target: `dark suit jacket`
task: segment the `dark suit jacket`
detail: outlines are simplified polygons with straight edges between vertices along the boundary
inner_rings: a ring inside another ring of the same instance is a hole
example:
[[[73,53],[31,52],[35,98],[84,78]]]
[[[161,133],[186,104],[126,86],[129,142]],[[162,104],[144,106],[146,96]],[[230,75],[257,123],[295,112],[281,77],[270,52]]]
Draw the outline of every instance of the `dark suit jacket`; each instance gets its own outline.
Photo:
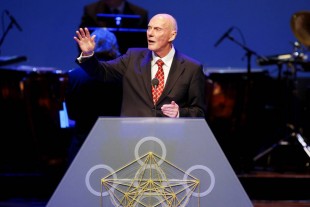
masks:
[[[205,117],[205,76],[203,72],[203,66],[199,62],[184,55],[177,51],[176,51],[164,90],[156,105],[156,116],[155,113],[155,107],[152,100],[151,83],[151,65],[152,55],[151,51],[145,48],[130,48],[126,54],[114,60],[103,62],[99,62],[94,56],[82,62],[80,65],[89,75],[104,81],[121,81],[123,85],[123,96],[121,112],[121,116],[138,117],[145,117],[164,116],[160,109],[163,104],[169,104],[174,100],[179,106],[180,117]]]
[[[147,47],[147,43],[146,32],[140,29],[147,29],[148,21],[149,21],[148,16],[148,11],[127,1],[125,3],[123,14],[134,15],[139,15],[142,17],[139,19],[127,18],[123,18],[120,27],[122,28],[139,29],[141,30],[117,31],[113,31],[117,38],[120,52],[123,54],[127,51],[128,48],[133,47]],[[102,1],[100,0],[99,1],[85,6],[79,27],[87,27],[91,29],[93,27],[103,27],[114,28],[116,27],[114,18],[97,18],[97,13],[111,14],[110,8]]]
[[[76,122],[76,131],[87,135],[99,116],[119,116],[120,114],[122,93],[121,88],[122,90],[121,84],[115,83],[104,83],[88,76],[88,75],[83,69],[79,68],[75,68],[67,73],[68,75],[68,84],[66,90],[66,104],[69,117]],[[110,97],[108,102],[106,97]]]

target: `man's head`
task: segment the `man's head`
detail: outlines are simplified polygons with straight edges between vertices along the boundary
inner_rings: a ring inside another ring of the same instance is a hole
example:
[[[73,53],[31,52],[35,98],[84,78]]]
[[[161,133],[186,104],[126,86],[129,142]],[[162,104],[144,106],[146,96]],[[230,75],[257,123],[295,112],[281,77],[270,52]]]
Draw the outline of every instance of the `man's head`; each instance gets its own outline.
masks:
[[[176,37],[178,28],[177,25],[175,18],[168,14],[158,14],[154,16],[153,16],[149,22],[147,30],[148,48],[149,49],[153,51],[160,57],[162,57],[168,54],[172,46],[172,43]]]

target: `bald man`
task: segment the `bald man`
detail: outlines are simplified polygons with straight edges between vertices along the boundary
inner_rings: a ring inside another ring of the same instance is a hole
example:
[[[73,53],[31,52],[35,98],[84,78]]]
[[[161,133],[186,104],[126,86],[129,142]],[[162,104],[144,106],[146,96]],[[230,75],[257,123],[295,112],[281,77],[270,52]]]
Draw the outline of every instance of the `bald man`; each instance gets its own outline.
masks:
[[[205,117],[205,76],[203,72],[203,65],[199,62],[183,54],[174,48],[173,42],[177,36],[178,28],[177,22],[174,17],[168,14],[157,14],[151,18],[148,24],[147,31],[148,48],[130,48],[127,53],[111,61],[99,61],[94,54],[95,42],[95,35],[91,36],[87,28],[80,28],[76,33],[75,40],[82,51],[76,62],[91,76],[107,82],[122,82],[123,88],[123,92],[121,112],[121,116],[126,117],[169,117],[173,118],[184,117]],[[164,81],[164,89],[159,98],[154,102],[152,93],[157,84],[152,83],[159,67],[156,63],[159,59],[163,61]]]

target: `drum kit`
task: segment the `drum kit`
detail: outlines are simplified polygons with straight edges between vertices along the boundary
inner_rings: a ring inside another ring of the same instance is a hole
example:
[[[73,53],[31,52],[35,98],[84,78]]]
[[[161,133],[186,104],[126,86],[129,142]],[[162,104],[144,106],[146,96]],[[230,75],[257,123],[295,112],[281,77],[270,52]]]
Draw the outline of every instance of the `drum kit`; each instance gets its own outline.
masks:
[[[300,11],[293,14],[291,18],[290,25],[294,35],[298,41],[294,43],[294,49],[292,54],[285,54],[271,57],[266,59],[267,61],[261,59],[257,61],[262,65],[271,64],[277,64],[279,67],[279,72],[282,68],[282,65],[287,65],[291,70],[290,74],[292,78],[292,90],[296,90],[291,93],[298,93],[296,85],[297,81],[297,71],[301,71],[306,72],[310,71],[310,65],[307,61],[307,56],[303,53],[310,50],[310,11]],[[306,139],[303,134],[303,129],[298,126],[297,122],[297,118],[293,116],[292,121],[285,124],[287,129],[285,137],[279,140],[275,143],[258,154],[253,158],[254,162],[259,162],[262,158],[267,157],[267,160],[270,159],[272,152],[273,151],[282,146],[294,146],[295,150],[290,152],[300,153],[302,150],[303,156],[298,156],[303,160],[292,160],[287,166],[293,167],[290,164],[294,163],[298,165],[297,168],[302,170],[309,169],[310,159],[310,146],[309,139]],[[280,156],[278,161],[282,159],[280,162],[282,166],[277,166],[281,168],[285,167],[285,162],[290,162],[284,158]],[[296,105],[292,104],[291,107],[297,107]],[[296,151],[296,146],[298,147],[299,151]],[[296,109],[291,109],[294,113]],[[307,109],[310,106],[306,106]],[[290,157],[294,157],[291,154]]]
[[[263,165],[269,168],[275,161],[269,161],[276,158],[274,154],[278,152],[278,147],[282,145],[298,145],[306,159],[301,162],[305,166],[310,165],[310,150],[309,141],[304,137],[302,126],[299,127],[294,112],[300,105],[296,106],[295,100],[288,100],[294,97],[297,87],[297,71],[307,72],[310,71],[310,63],[307,59],[306,52],[310,51],[310,11],[300,11],[292,15],[290,25],[294,35],[298,41],[293,44],[293,49],[292,53],[269,56],[262,56],[241,45],[242,48],[246,50],[247,55],[255,55],[257,58],[257,64],[261,66],[270,65],[275,65],[278,69],[278,77],[270,83],[268,74],[263,70],[252,70],[248,64],[247,71],[234,70],[224,69],[226,70],[209,69],[205,71],[208,78],[211,82],[208,87],[211,94],[207,91],[208,121],[215,135],[226,152],[239,155],[230,155],[233,157],[231,161],[238,165],[242,165],[237,159],[243,149],[232,149],[233,144],[241,142],[248,148],[245,156],[250,157],[251,160],[249,165]],[[262,109],[270,103],[262,103],[267,96],[273,99],[279,98],[281,103],[274,103],[273,107],[280,107],[277,109]],[[283,130],[285,135],[281,134],[280,137],[274,138],[276,130]],[[265,131],[262,129],[267,123],[274,128]],[[268,138],[273,137],[264,143],[261,141],[263,135]],[[240,45],[228,33],[227,38]],[[281,113],[281,117],[285,120],[273,116],[277,113]],[[283,72],[281,67],[286,67],[288,71]],[[283,93],[280,98],[279,93]],[[260,140],[255,142],[254,139]],[[285,157],[282,158],[284,163]],[[293,162],[298,163],[295,159]]]
[[[4,159],[0,159],[0,165],[3,167],[13,171],[17,169],[28,169],[37,168],[39,163],[48,166],[63,163],[67,152],[63,149],[67,142],[65,129],[61,127],[61,113],[64,109],[63,104],[65,97],[64,95],[67,82],[67,75],[59,70],[54,68],[25,66],[3,66],[0,71],[0,111],[1,115],[0,120],[2,137],[1,142],[1,155]]]

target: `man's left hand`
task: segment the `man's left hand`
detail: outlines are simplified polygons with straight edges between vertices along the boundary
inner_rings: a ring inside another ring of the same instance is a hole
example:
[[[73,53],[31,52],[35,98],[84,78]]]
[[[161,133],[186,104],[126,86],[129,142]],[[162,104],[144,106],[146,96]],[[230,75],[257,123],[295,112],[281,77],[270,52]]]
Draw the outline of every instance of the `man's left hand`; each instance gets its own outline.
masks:
[[[164,115],[168,116],[169,117],[174,118],[178,117],[179,113],[179,106],[173,101],[172,100],[171,104],[164,104],[161,108],[162,111]]]

